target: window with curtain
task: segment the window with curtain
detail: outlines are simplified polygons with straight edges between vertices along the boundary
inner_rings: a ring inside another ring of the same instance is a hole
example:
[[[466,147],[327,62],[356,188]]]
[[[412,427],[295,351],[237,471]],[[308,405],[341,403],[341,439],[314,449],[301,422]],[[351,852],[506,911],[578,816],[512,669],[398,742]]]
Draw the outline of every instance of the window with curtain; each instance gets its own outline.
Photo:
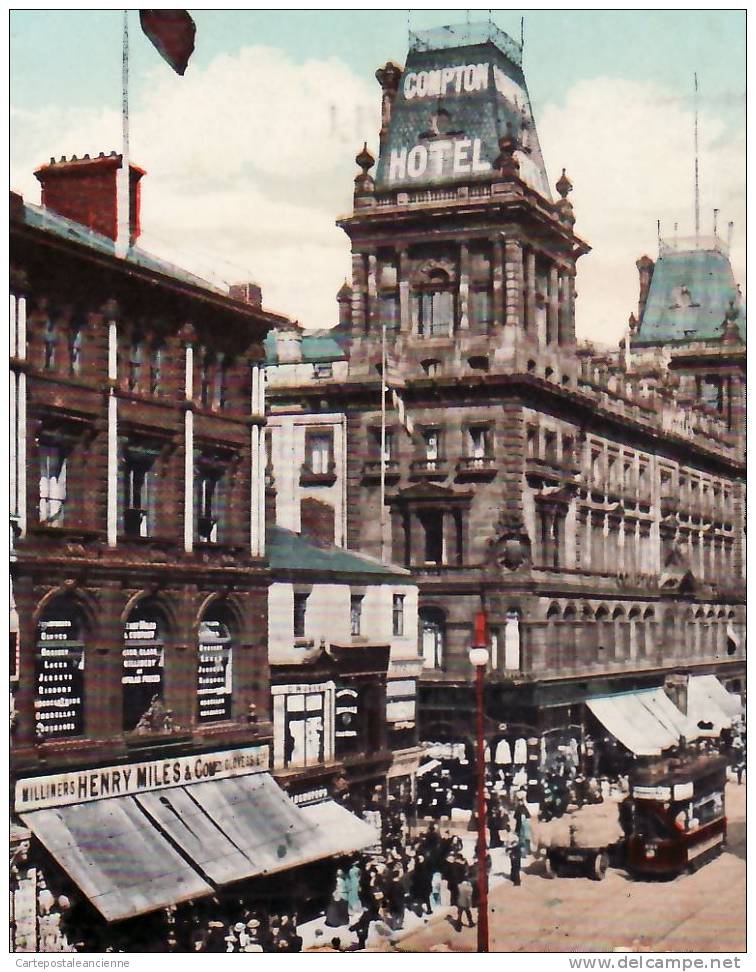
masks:
[[[39,447],[40,476],[39,485],[39,515],[40,523],[50,526],[63,524],[67,492],[67,457],[63,446],[56,443],[42,443]]]

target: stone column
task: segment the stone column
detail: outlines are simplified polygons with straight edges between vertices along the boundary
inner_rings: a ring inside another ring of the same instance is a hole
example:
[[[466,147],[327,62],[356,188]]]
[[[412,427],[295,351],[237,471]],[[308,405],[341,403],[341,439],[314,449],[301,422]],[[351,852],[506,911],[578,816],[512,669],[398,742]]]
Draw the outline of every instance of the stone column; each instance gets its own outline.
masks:
[[[108,413],[107,496],[107,542],[109,547],[115,547],[117,543],[118,499],[118,411],[115,391],[117,383],[117,324],[112,319],[108,324],[108,380],[109,384]]]
[[[505,244],[505,323],[515,328],[523,327],[525,323],[524,302],[524,274],[522,245],[516,240],[507,240]]]
[[[465,242],[461,242],[459,248],[459,310],[460,330],[464,331],[469,329],[470,325],[469,312],[469,250],[468,246]]]
[[[566,280],[566,308],[565,323],[566,329],[562,343],[574,344],[576,340],[575,321],[575,301],[576,297],[575,286],[575,275],[574,270],[569,270]]]
[[[529,248],[525,254],[525,271],[524,275],[525,291],[525,330],[533,334],[536,327],[536,259],[535,252]]]
[[[399,297],[400,325],[400,332],[403,334],[409,334],[411,330],[410,285],[409,276],[410,264],[408,250],[405,248],[397,250],[397,262]]]
[[[377,297],[378,289],[378,278],[377,256],[375,252],[370,252],[367,258],[368,271],[367,276],[367,312],[368,330],[375,332],[378,325],[378,301]]]
[[[353,252],[352,257],[352,317],[354,333],[366,332],[367,328],[366,303],[366,279],[364,254],[357,252]]]
[[[548,303],[547,314],[547,343],[559,343],[559,272],[556,265],[552,264],[549,269]]]
[[[498,330],[503,326],[505,319],[505,294],[503,253],[504,249],[501,239],[495,237],[491,242],[491,250],[493,317],[494,330]]]

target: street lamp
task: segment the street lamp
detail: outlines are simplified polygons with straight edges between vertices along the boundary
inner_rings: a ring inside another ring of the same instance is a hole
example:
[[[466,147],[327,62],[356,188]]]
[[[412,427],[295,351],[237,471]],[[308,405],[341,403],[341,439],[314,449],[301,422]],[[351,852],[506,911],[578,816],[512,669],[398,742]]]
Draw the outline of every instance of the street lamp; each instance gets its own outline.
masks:
[[[486,646],[486,620],[484,612],[477,612],[475,620],[475,636],[474,643],[469,652],[469,659],[476,671],[476,710],[477,732],[476,763],[477,789],[477,808],[478,828],[477,832],[478,884],[478,906],[477,951],[487,953],[489,949],[488,922],[488,890],[486,822],[484,713],[484,688],[485,670],[490,655]]]

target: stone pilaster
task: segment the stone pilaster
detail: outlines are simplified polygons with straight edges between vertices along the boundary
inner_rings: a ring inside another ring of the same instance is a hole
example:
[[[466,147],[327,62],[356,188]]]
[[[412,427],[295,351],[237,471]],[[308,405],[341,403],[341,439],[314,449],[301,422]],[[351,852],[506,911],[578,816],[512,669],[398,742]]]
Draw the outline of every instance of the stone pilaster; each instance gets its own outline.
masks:
[[[354,333],[364,333],[367,329],[366,302],[366,282],[365,259],[363,253],[356,252],[352,253],[352,320]]]
[[[397,252],[397,265],[399,296],[400,330],[401,334],[408,334],[411,330],[410,285],[409,277],[410,269],[409,254],[407,248],[399,248]]]
[[[469,314],[469,250],[467,244],[462,241],[459,248],[459,326],[461,331],[465,331],[469,329],[470,325]]]
[[[525,294],[525,330],[532,334],[535,332],[536,324],[536,258],[535,253],[532,249],[528,249],[525,254],[524,274]]]
[[[505,244],[505,323],[515,328],[522,327],[525,319],[524,308],[524,273],[522,245],[516,240],[507,240]]]
[[[505,319],[505,288],[503,254],[504,248],[500,239],[495,237],[491,243],[492,280],[493,298],[493,318],[494,330],[498,330],[503,326]]]
[[[549,268],[548,287],[547,330],[547,343],[558,343],[559,339],[559,278],[558,269],[555,264]]]

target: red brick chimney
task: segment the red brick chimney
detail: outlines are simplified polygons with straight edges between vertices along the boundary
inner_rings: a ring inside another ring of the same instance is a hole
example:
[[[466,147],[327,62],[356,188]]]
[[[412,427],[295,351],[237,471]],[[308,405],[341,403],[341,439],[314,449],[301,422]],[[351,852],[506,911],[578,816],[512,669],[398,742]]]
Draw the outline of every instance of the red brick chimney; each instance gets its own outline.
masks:
[[[117,238],[117,173],[122,164],[122,156],[112,152],[107,156],[103,153],[94,159],[87,155],[80,159],[73,155],[69,161],[64,156],[58,161],[51,157],[50,164],[42,166],[34,173],[42,187],[42,206],[79,223],[113,240]],[[145,172],[140,168],[130,164],[130,245],[134,244],[140,233],[140,181]]]

